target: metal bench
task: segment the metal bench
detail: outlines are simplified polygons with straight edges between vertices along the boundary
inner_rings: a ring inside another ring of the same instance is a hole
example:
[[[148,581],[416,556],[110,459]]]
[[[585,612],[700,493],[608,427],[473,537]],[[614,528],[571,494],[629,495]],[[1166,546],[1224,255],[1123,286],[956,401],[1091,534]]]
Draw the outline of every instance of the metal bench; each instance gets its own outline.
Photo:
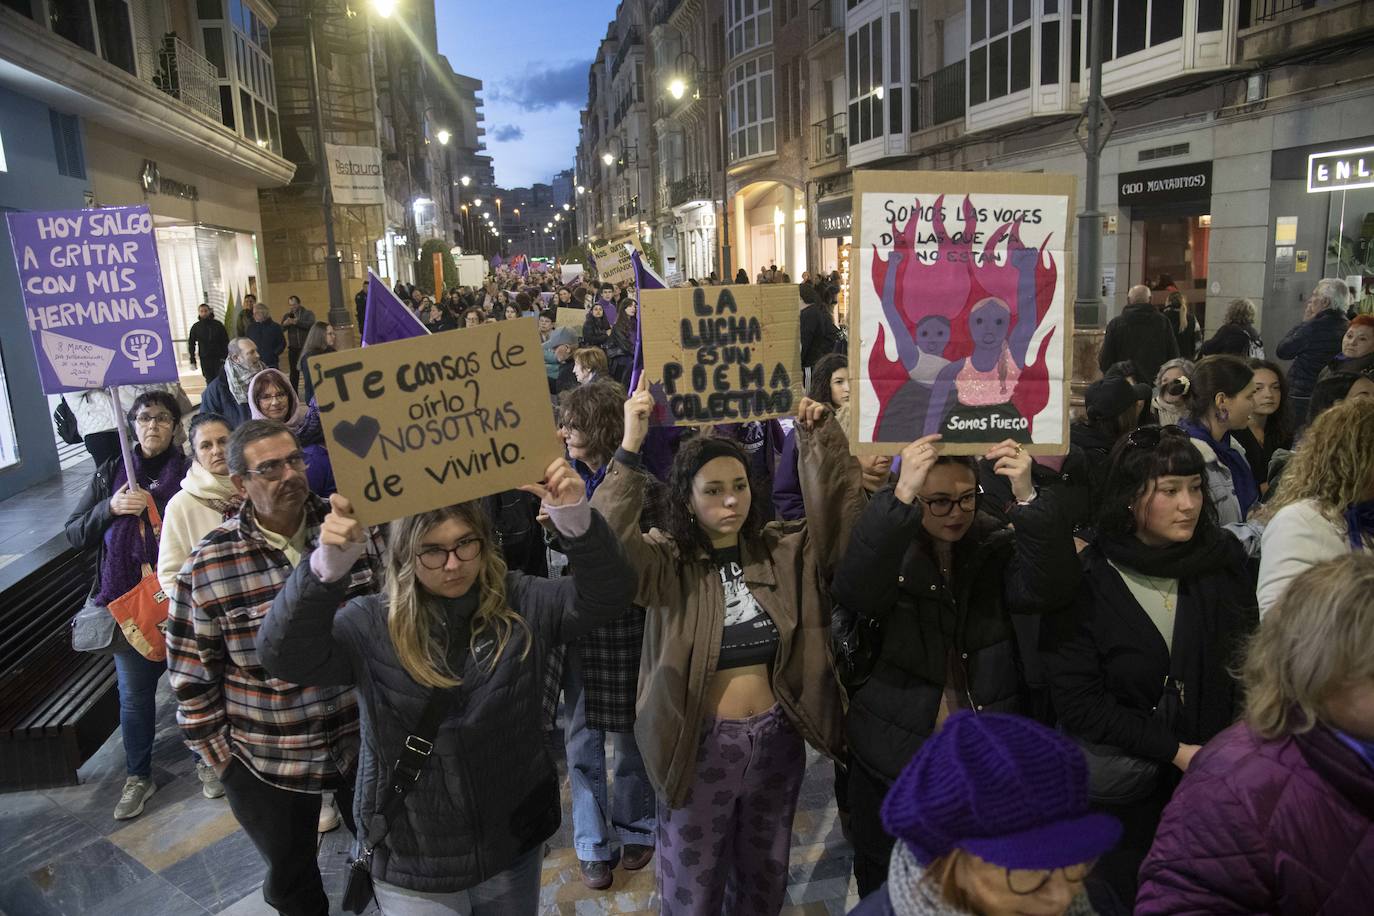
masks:
[[[61,534],[0,570],[0,792],[77,784],[77,769],[104,743],[118,725],[119,714],[114,661],[109,657],[76,652],[71,648],[69,622],[85,601],[94,573],[95,551],[74,550]]]

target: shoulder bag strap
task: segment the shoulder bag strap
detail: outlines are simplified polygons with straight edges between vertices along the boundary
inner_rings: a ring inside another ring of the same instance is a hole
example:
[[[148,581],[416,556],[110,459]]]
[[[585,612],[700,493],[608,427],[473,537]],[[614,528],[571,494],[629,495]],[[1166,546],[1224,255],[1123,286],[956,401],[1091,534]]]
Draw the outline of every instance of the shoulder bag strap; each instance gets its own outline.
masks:
[[[392,769],[379,806],[367,825],[361,840],[364,857],[370,860],[373,848],[383,840],[389,831],[392,822],[400,812],[404,799],[419,777],[426,761],[433,751],[433,743],[440,723],[453,702],[453,691],[446,689],[432,689],[414,731],[406,737],[401,753]]]

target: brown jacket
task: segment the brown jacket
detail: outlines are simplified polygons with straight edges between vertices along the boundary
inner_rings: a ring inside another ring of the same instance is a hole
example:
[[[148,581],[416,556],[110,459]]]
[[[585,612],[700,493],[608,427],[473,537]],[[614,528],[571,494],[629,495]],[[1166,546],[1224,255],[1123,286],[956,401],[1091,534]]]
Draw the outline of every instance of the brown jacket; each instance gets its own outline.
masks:
[[[634,732],[654,791],[671,807],[681,807],[693,780],[701,731],[710,710],[704,708],[708,685],[716,669],[724,620],[724,595],[717,570],[700,549],[684,560],[674,540],[656,528],[643,535],[638,527],[645,475],[620,460],[613,461],[592,502],[614,529],[640,579],[635,603],[647,608]],[[839,424],[828,418],[813,434],[798,430],[799,471],[808,519],[767,525],[759,537],[741,542],[745,584],[779,629],[779,645],[772,669],[772,690],[798,733],[816,749],[834,758],[844,746],[841,698],[833,667],[829,638],[830,604],[828,584],[865,502],[859,465],[849,454],[847,441]]]

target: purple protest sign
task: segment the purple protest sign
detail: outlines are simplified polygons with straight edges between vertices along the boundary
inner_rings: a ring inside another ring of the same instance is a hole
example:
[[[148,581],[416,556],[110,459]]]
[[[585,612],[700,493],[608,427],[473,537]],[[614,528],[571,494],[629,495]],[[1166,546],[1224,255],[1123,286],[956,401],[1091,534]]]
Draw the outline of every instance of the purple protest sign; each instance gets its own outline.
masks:
[[[165,303],[151,215],[146,205],[56,212],[13,212],[6,215],[28,323],[45,393],[51,394],[120,385],[178,381],[179,377]]]

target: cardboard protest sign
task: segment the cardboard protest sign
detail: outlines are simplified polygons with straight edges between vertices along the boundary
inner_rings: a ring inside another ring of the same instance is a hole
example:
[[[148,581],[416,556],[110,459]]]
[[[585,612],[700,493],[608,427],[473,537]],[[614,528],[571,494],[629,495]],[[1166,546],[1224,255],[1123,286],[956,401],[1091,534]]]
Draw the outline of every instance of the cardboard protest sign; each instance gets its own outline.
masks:
[[[565,285],[570,285],[582,279],[584,272],[583,264],[563,264],[560,268],[560,276],[561,282]]]
[[[799,302],[796,285],[741,285],[706,288],[640,290],[643,369],[664,413],[662,421],[668,425],[687,426],[755,420],[793,415],[804,392],[800,363]]]
[[[555,326],[574,330],[580,338],[588,313],[586,309],[577,308],[569,306],[560,306],[555,317]]]
[[[43,391],[50,394],[119,385],[179,381],[179,375],[166,311],[152,218],[146,205],[85,210],[8,213],[7,219]]]
[[[370,525],[503,491],[541,478],[548,464],[562,452],[554,424],[536,321],[527,317],[324,355],[310,361],[309,365],[338,490],[351,500],[362,524]]]
[[[1024,443],[1032,453],[1063,454],[1067,448],[1072,334],[1071,262],[1075,181],[1072,176],[1022,173],[873,172],[855,172],[857,238],[852,262],[856,294],[851,298],[850,377],[856,410],[851,413],[850,441],[856,454],[891,454],[921,435],[941,433],[943,452],[975,455],[1008,438]]]
[[[623,283],[634,283],[634,272],[629,245],[635,250],[642,252],[637,236],[628,235],[602,245],[591,245],[590,249],[600,282],[616,284]]]

